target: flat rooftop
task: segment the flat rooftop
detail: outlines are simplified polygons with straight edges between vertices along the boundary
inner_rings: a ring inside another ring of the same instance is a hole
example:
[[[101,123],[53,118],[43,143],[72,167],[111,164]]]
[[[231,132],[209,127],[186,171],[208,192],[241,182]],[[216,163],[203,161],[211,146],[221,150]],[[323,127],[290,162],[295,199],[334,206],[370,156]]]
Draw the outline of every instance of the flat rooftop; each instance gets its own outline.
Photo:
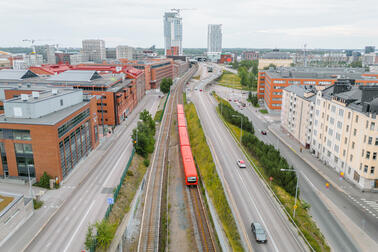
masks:
[[[0,115],[0,124],[21,124],[42,125],[55,125],[83,107],[89,103],[89,101],[84,101],[82,102],[77,104],[66,108],[46,115],[38,118],[19,118],[7,117],[3,114]]]

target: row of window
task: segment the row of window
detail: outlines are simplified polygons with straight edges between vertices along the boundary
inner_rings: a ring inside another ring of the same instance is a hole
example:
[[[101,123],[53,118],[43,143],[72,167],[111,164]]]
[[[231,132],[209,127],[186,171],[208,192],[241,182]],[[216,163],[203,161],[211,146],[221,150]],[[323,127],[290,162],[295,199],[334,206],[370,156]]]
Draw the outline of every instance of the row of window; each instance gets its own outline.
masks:
[[[0,128],[0,139],[25,140],[31,140],[30,131],[31,130],[24,130],[10,129]]]
[[[88,118],[90,114],[89,109],[86,109],[86,110],[80,113],[70,120],[58,128],[58,136],[61,137],[79,124],[84,120]]]

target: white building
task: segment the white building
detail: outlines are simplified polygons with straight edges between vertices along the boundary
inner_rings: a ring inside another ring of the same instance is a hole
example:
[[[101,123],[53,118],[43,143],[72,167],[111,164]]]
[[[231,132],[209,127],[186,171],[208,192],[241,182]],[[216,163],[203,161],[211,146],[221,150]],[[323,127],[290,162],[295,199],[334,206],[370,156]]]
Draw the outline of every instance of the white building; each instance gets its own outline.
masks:
[[[207,47],[207,56],[211,62],[217,62],[220,58],[222,50],[222,25],[220,24],[209,24],[208,26]]]
[[[25,55],[24,56],[24,62],[27,68],[31,66],[39,66],[43,64],[43,56],[39,54],[27,54]]]
[[[90,61],[99,62],[101,62],[106,59],[106,55],[105,42],[104,40],[94,39],[89,39],[87,40],[83,40],[82,43],[82,53],[84,57]]]
[[[133,59],[134,49],[133,47],[125,46],[124,46],[121,45],[116,47],[116,58],[119,59],[126,59],[131,60]]]
[[[182,40],[182,19],[180,15],[179,10],[176,11],[168,12],[167,11],[164,15],[164,35],[165,55],[167,52],[167,50],[169,50],[173,47],[178,47],[179,53],[179,55],[183,55]]]

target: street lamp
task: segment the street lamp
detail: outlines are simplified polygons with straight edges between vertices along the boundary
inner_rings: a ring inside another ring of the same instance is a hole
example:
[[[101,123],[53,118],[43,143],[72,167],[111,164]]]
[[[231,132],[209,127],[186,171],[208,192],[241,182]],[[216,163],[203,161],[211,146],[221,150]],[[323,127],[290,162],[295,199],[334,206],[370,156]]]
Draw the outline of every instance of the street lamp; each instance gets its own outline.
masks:
[[[105,94],[101,94],[101,112],[102,116],[101,114],[102,120],[101,119],[102,122],[103,136],[105,136],[104,121],[103,106],[103,95]]]
[[[243,129],[242,128],[242,116],[240,115],[232,115],[232,117],[240,117],[241,123],[241,128],[240,143],[242,142]]]
[[[299,176],[297,175],[296,191],[295,192],[295,199],[293,214],[294,219],[295,217],[296,210],[297,206],[297,202],[296,204],[297,200],[298,186],[299,180]],[[296,170],[290,169],[280,169],[280,171],[296,172]]]

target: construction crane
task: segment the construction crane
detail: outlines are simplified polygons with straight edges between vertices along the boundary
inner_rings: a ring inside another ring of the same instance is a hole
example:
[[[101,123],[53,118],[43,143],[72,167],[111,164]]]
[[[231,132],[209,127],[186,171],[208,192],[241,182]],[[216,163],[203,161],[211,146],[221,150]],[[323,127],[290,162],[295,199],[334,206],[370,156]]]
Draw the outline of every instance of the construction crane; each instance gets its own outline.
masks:
[[[187,10],[196,10],[196,8],[172,8],[171,11],[176,11],[179,15],[180,13],[180,11]]]
[[[32,53],[35,54],[36,52],[35,48],[34,43],[36,40],[32,39],[24,39],[21,41],[26,42],[30,42],[31,43],[32,51],[33,49]]]

